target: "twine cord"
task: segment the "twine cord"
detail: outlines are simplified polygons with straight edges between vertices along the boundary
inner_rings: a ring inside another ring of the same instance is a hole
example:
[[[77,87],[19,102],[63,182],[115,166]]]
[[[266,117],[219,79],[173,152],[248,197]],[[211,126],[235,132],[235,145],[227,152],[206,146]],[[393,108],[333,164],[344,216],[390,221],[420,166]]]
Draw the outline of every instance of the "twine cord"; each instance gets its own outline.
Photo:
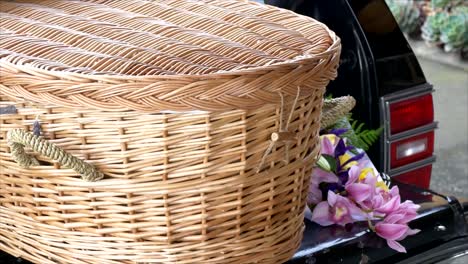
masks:
[[[100,172],[92,165],[83,161],[68,153],[56,145],[38,136],[20,129],[15,129],[8,131],[7,136],[8,144],[11,149],[11,153],[13,158],[21,167],[28,168],[31,166],[35,166],[39,165],[39,161],[35,158],[24,151],[24,146],[28,146],[33,150],[51,159],[55,160],[64,166],[72,169],[81,175],[82,179],[86,181],[96,181],[103,178],[104,174]]]
[[[337,98],[329,99],[325,99],[322,110],[321,119],[321,128],[323,129],[331,126],[337,122],[337,121],[345,116],[353,109],[356,104],[356,100],[351,96],[343,96]]]
[[[283,161],[287,164],[289,163],[289,156],[290,142],[295,139],[294,133],[288,131],[290,122],[292,121],[293,114],[300,96],[300,87],[298,87],[296,96],[291,109],[286,123],[283,128],[284,111],[285,105],[283,93],[279,92],[280,99],[281,99],[280,109],[279,132],[273,132],[270,137],[270,143],[263,155],[259,165],[256,172],[260,172],[265,162],[267,157],[271,152],[277,143],[278,142],[283,142],[285,147],[284,152],[284,157]]]

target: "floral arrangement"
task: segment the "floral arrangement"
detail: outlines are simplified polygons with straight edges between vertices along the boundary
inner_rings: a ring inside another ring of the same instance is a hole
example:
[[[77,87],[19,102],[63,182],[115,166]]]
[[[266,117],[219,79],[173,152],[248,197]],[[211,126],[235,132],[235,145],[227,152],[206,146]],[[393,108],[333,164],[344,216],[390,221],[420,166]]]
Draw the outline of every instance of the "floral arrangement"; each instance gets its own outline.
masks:
[[[312,212],[311,220],[323,226],[336,225],[344,226],[356,222],[367,222],[369,229],[386,240],[389,247],[399,252],[406,252],[405,248],[398,242],[410,235],[417,234],[419,230],[409,228],[408,223],[416,217],[419,206],[410,201],[401,202],[398,186],[389,188],[383,180],[364,151],[349,144],[349,140],[343,136],[348,130],[339,128],[331,130],[320,136],[321,144],[321,155],[313,172],[309,189],[308,204]]]

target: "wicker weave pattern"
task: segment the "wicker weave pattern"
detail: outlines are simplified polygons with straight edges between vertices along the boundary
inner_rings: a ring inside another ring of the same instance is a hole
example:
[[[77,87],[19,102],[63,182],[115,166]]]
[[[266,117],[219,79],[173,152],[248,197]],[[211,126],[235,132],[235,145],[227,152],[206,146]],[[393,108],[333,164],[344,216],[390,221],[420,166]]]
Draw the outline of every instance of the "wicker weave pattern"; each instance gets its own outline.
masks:
[[[48,254],[62,263],[104,263],[137,262],[147,260],[171,263],[200,263],[196,260],[214,263],[251,263],[257,258],[263,263],[279,263],[289,258],[300,241],[302,226],[302,212],[305,201],[308,180],[313,161],[318,152],[317,137],[319,122],[317,112],[322,97],[318,96],[309,100],[302,100],[296,108],[290,127],[296,133],[297,145],[290,149],[291,160],[287,167],[282,161],[285,147],[280,145],[267,157],[268,167],[260,173],[255,172],[271,133],[278,130],[279,108],[270,106],[247,112],[239,110],[216,114],[175,114],[143,115],[132,112],[123,113],[83,111],[72,111],[66,108],[46,108],[17,104],[17,115],[0,115],[1,161],[0,202],[3,209],[0,214],[2,232],[0,240],[9,244],[0,245],[0,249],[23,255],[16,247],[21,245],[30,255],[24,256],[38,263],[47,263]],[[85,182],[72,170],[63,168],[44,157],[38,157],[42,162],[42,166],[27,170],[22,168],[7,154],[6,133],[15,128],[29,129],[38,114],[41,121],[44,136],[68,152],[93,164],[106,175],[106,179],[93,183]],[[15,223],[6,222],[2,219],[15,219]],[[20,230],[25,234],[17,235],[15,230]],[[67,245],[60,244],[65,238]]]
[[[0,18],[0,57],[2,93],[36,102],[108,110],[130,109],[149,112],[157,110],[210,110],[255,109],[267,103],[279,103],[278,90],[287,95],[294,95],[298,85],[302,86],[302,96],[311,96],[315,87],[322,87],[335,77],[340,45],[339,39],[321,23],[278,9],[257,4],[238,3],[239,12],[227,9],[226,5],[233,5],[237,1],[225,1],[209,3],[194,3],[179,1],[164,3],[133,0],[129,1],[91,1],[99,3],[86,3],[78,1],[32,1],[38,5],[1,2],[2,14]],[[48,82],[38,84],[37,79],[30,76],[21,76],[21,86],[17,86],[18,70],[39,75]],[[245,4],[257,15],[245,15]],[[266,20],[274,15],[276,21]],[[12,67],[16,69],[12,72],[5,70]]]
[[[292,256],[302,239],[303,215],[310,172],[319,152],[318,139],[323,94],[329,81],[335,77],[340,49],[340,39],[320,22],[287,11],[259,4],[233,0],[219,1],[110,1],[23,0],[0,2],[0,107],[15,106],[18,111],[0,114],[0,249],[39,263],[282,263]],[[32,131],[34,121],[40,122],[43,139],[101,171],[105,178],[94,183],[83,181],[77,172],[26,148],[28,153],[36,157],[40,165],[23,168],[15,162],[7,142],[7,134],[15,129]],[[277,132],[289,135],[287,144],[280,140],[269,150],[271,135]]]

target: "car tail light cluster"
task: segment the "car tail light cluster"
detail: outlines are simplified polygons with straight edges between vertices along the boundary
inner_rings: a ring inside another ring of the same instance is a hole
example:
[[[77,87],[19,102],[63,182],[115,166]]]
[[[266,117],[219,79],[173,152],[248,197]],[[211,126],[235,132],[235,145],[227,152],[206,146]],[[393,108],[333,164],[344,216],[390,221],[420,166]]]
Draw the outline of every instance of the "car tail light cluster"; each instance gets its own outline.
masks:
[[[386,160],[385,164],[386,170],[390,176],[397,178],[401,181],[419,186],[425,188],[429,187],[432,167],[432,163],[435,159],[433,155],[434,149],[434,130],[436,126],[434,119],[433,100],[431,92],[432,88],[427,86],[420,90],[393,95],[389,98],[384,99],[387,121],[385,147],[386,145]]]
[[[418,186],[424,188],[429,188],[431,175],[432,167],[432,165],[429,165],[409,171],[396,176],[395,176],[399,181]]]
[[[425,95],[416,97],[397,102],[390,104],[390,113],[391,133],[394,134],[422,126],[423,125],[429,124],[434,121],[434,116],[432,94],[427,94]]]
[[[390,164],[391,168],[395,168],[415,162],[432,156],[434,149],[434,131],[429,132],[410,137],[402,140],[396,141],[391,144],[391,159]]]

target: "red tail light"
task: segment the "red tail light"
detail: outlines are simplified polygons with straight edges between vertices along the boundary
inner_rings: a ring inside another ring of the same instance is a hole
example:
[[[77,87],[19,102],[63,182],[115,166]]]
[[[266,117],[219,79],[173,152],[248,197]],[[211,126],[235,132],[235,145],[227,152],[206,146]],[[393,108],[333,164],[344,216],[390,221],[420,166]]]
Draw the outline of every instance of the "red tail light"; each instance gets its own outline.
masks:
[[[414,136],[409,138],[394,142],[391,145],[391,152],[390,167],[394,168],[398,167],[421,160],[432,156],[434,149],[434,131]]]
[[[432,87],[427,85],[404,91],[399,94],[394,94],[384,99],[387,106],[387,116],[390,120],[387,130],[387,151],[386,168],[390,175],[404,182],[416,185],[425,188],[429,188],[432,167],[434,146],[434,130],[436,127],[434,120],[433,98],[431,93]]]
[[[406,100],[393,103],[390,104],[390,111],[391,133],[395,134],[424,125],[431,123],[434,119],[433,102],[431,94],[427,94],[422,96],[408,99]]]
[[[415,185],[424,188],[429,188],[431,175],[432,168],[432,164],[427,166],[423,167],[395,176],[396,179],[402,182]]]

